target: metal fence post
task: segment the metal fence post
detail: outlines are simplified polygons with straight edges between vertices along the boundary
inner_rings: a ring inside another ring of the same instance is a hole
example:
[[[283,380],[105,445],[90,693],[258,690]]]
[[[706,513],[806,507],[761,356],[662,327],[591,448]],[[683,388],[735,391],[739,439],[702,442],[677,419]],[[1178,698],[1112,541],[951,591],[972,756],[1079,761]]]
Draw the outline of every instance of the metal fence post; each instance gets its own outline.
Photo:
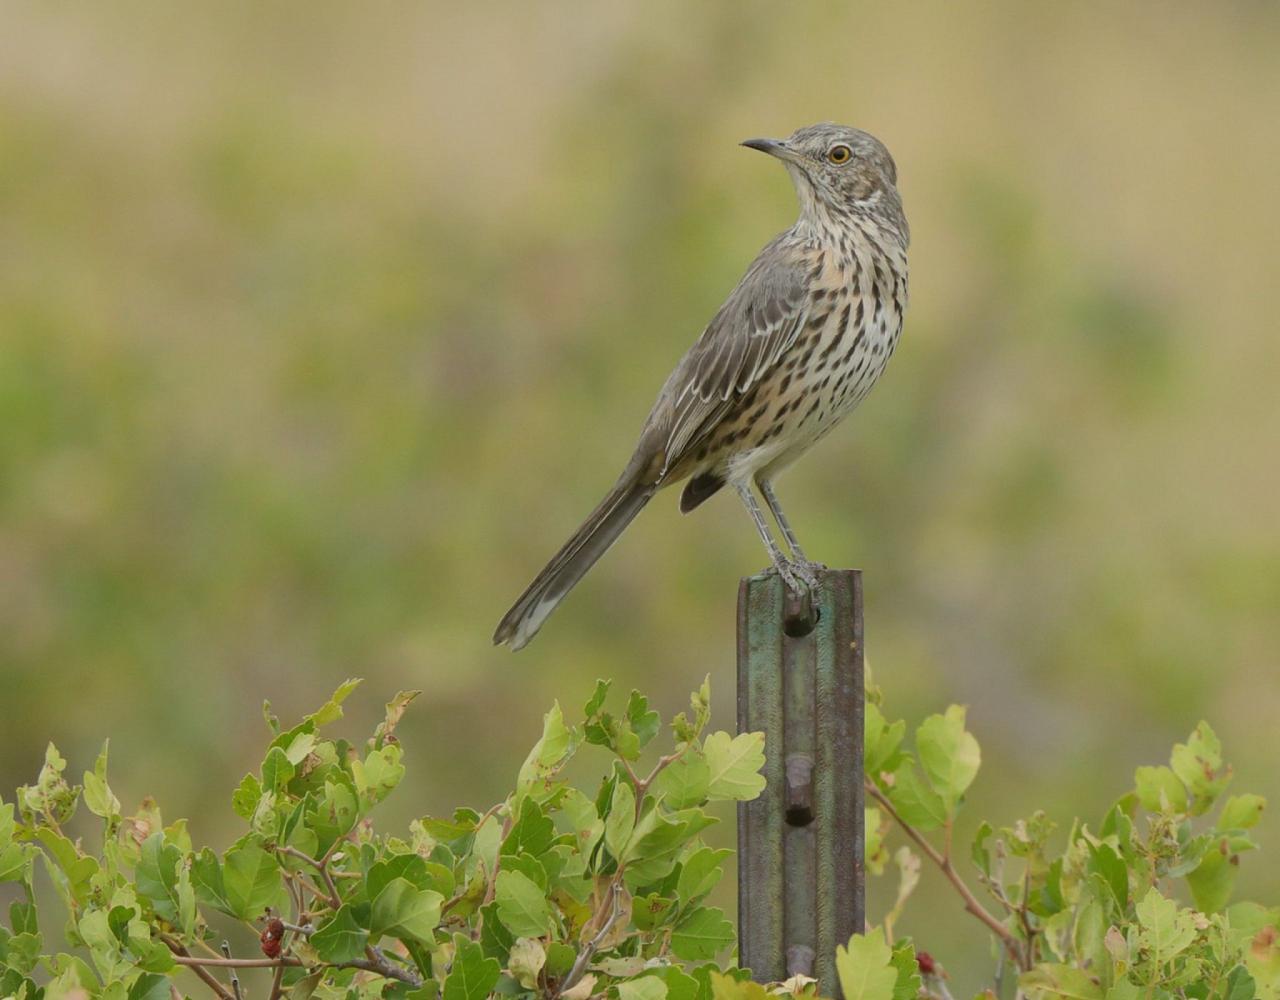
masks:
[[[741,580],[738,613],[738,730],[765,732],[767,788],[758,800],[738,805],[739,883],[739,962],[758,982],[779,981],[798,973],[816,976],[823,996],[841,997],[834,964],[835,948],[864,926],[863,702],[862,594],[859,570],[822,571],[813,598],[794,599],[775,573]]]

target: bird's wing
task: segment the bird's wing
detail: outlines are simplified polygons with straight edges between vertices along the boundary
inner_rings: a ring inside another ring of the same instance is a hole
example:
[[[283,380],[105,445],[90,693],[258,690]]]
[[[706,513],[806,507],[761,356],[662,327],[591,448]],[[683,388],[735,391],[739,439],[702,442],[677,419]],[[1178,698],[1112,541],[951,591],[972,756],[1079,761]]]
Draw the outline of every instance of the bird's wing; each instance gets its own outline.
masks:
[[[808,317],[808,255],[784,234],[766,246],[670,377],[649,420],[666,429],[665,466],[670,469],[697,447],[739,395],[747,393],[796,340]]]

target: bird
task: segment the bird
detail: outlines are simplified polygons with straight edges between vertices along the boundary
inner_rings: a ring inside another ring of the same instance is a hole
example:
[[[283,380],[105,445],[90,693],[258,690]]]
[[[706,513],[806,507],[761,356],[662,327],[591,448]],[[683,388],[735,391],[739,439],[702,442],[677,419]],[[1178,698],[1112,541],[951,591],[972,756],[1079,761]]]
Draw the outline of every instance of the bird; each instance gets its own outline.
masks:
[[[898,188],[896,163],[883,143],[866,131],[829,122],[800,128],[786,139],[748,139],[740,144],[780,160],[790,176],[800,203],[797,221],[765,246],[666,381],[644,424],[632,456],[613,487],[515,602],[496,628],[492,641],[519,650],[533,638],[551,613],[659,490],[684,481],[679,510],[689,513],[727,485],[737,493],[754,522],[776,571],[790,590],[799,594],[814,589],[821,565],[807,559],[774,492],[773,479],[854,409],[878,380],[898,342],[907,305],[909,229]],[[752,487],[769,507],[789,554],[783,552],[770,529]]]

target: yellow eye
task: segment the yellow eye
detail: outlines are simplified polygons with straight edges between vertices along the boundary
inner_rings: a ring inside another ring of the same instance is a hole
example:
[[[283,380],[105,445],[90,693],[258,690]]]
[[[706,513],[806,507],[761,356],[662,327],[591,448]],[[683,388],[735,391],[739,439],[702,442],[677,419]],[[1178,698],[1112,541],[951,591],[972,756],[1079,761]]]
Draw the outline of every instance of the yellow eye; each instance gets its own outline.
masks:
[[[837,165],[846,163],[852,156],[852,152],[849,146],[842,144],[837,144],[830,149],[827,155],[830,162]]]

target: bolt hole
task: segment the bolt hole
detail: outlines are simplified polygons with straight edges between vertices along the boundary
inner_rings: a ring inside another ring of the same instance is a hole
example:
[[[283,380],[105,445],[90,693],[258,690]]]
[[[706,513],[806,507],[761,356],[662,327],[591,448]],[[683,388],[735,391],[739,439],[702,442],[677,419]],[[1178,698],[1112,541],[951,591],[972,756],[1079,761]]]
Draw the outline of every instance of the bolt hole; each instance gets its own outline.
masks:
[[[820,608],[811,608],[807,613],[797,613],[786,616],[783,624],[785,634],[792,638],[799,638],[809,635],[814,629],[820,618]]]

